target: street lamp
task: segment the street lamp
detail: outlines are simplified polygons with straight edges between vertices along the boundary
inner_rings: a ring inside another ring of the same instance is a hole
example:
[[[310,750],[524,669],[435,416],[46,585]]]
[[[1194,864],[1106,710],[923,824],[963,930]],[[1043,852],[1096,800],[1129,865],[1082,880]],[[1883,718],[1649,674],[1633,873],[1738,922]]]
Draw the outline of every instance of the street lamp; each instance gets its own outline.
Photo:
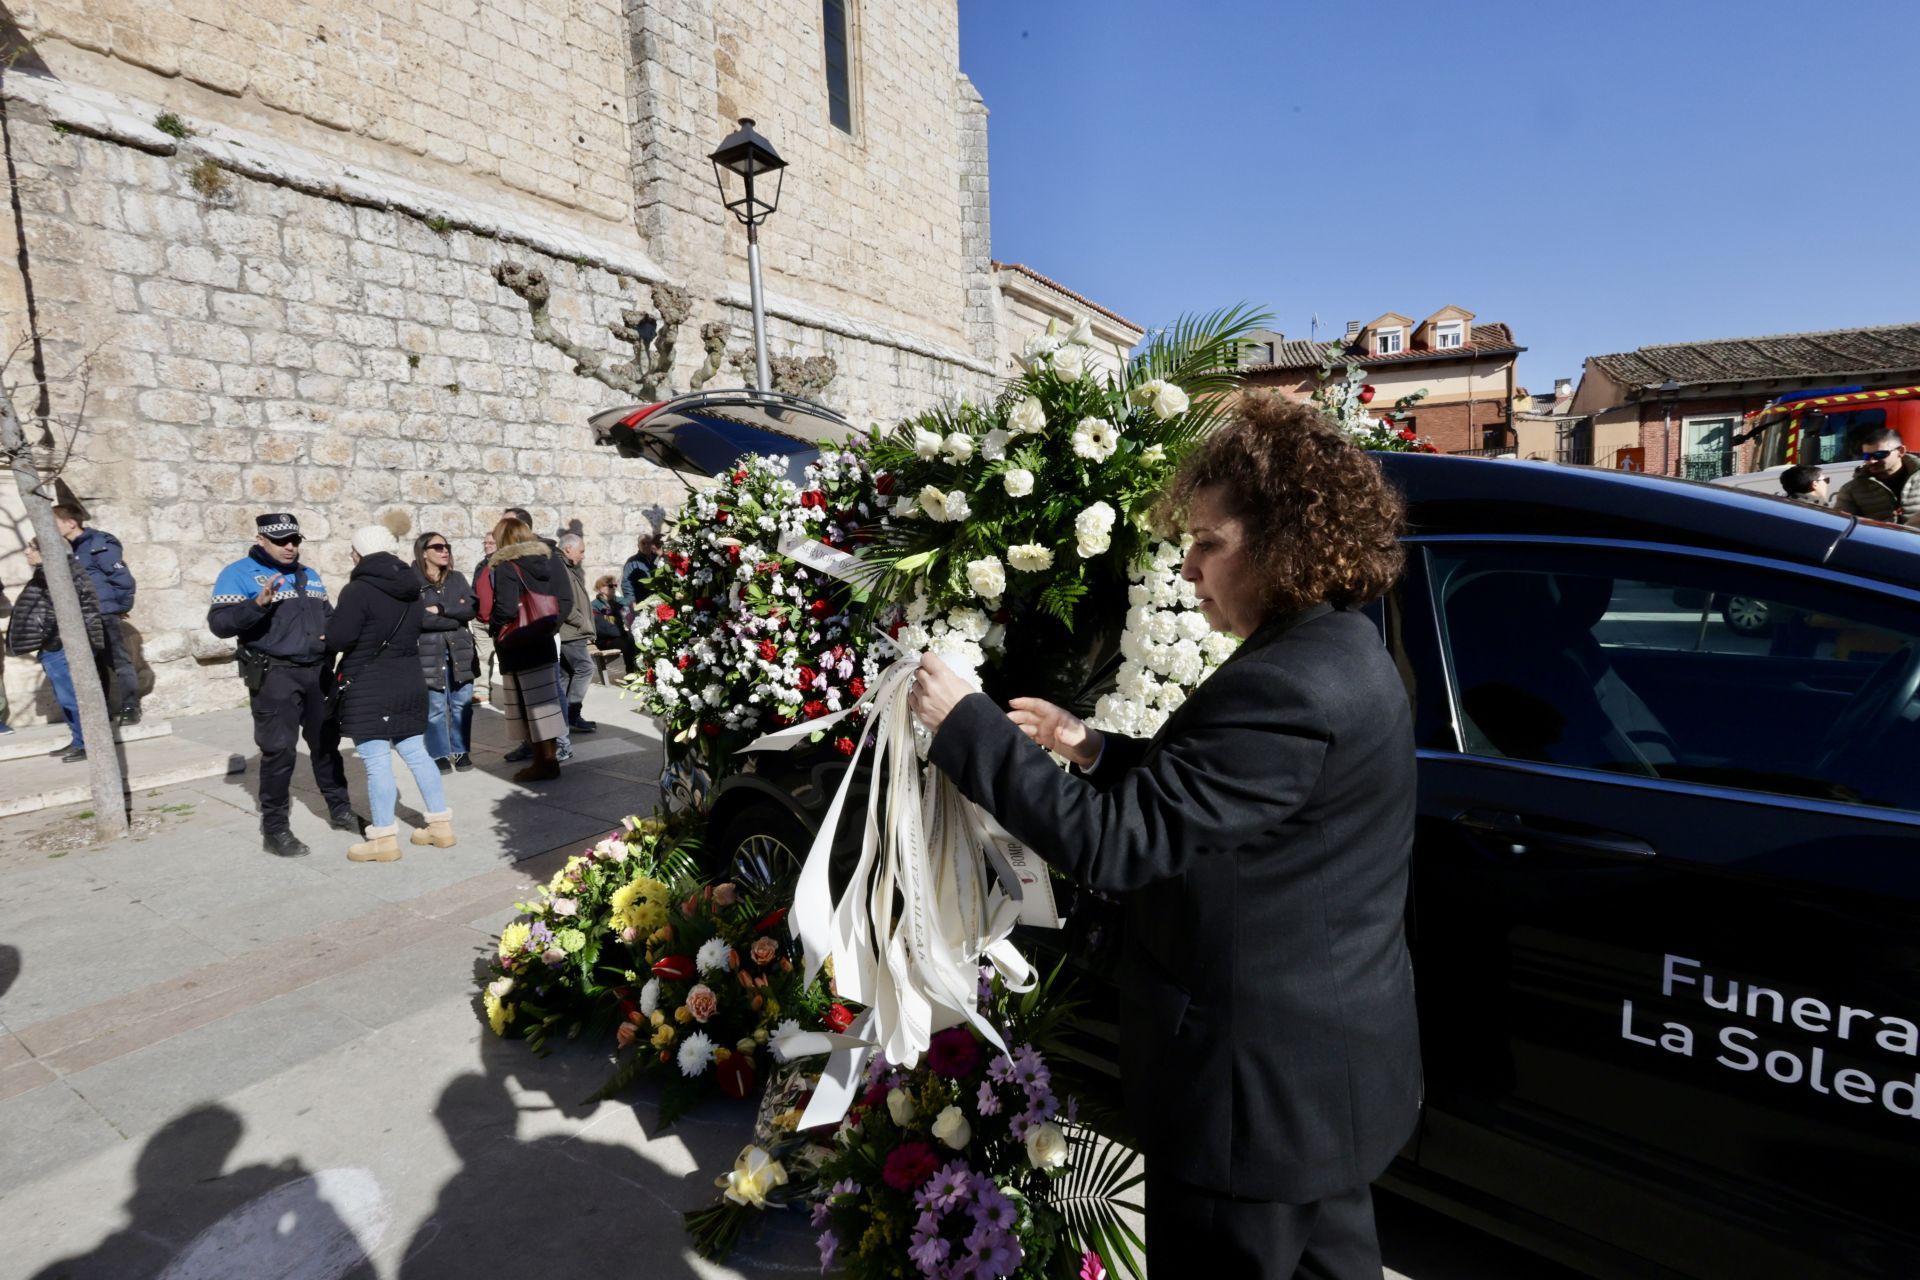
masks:
[[[1672,438],[1672,420],[1681,384],[1670,376],[1657,387],[1663,412],[1663,474],[1679,475],[1679,469],[1674,466]]]
[[[751,303],[758,389],[768,391],[770,382],[765,326],[763,294],[757,227],[776,210],[786,164],[763,137],[755,131],[752,118],[740,118],[740,128],[726,138],[710,156],[724,204],[747,229]],[[772,174],[772,195],[766,195],[764,178]],[[756,179],[762,179],[760,190],[756,191]]]

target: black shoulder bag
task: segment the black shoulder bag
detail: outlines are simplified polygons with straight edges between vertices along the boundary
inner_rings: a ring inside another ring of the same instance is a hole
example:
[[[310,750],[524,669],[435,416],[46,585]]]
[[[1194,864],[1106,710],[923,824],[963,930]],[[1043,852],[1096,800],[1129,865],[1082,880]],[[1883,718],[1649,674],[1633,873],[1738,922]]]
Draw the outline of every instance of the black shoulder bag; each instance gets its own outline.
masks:
[[[344,693],[353,681],[341,668],[328,671],[328,679],[323,691],[328,720],[337,719]],[[404,624],[410,610],[406,610],[386,637],[368,660],[368,665],[378,660]],[[343,665],[346,655],[342,654],[341,661]]]

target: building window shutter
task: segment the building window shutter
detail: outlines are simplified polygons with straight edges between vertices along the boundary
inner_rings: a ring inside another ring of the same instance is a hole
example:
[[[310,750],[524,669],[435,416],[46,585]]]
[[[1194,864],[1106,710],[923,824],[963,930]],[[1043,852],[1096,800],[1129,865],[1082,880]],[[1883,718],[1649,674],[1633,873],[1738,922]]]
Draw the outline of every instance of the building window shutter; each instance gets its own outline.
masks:
[[[829,112],[831,124],[846,132],[853,133],[851,99],[852,87],[851,44],[848,27],[848,0],[823,0],[823,23]]]

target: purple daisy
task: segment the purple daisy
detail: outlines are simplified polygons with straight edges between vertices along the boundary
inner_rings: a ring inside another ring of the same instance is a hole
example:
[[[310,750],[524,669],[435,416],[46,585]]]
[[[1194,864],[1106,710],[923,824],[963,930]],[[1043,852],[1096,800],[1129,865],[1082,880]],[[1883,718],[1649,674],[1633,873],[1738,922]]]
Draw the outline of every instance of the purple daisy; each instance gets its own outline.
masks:
[[[988,1069],[988,1078],[997,1083],[1011,1083],[1014,1078],[1014,1062],[1004,1055],[995,1059]]]
[[[976,1182],[972,1215],[977,1228],[1011,1231],[1017,1219],[1017,1212],[1012,1201],[995,1186],[990,1179],[982,1178]]]
[[[945,1262],[951,1249],[950,1242],[936,1234],[923,1234],[916,1232],[913,1238],[914,1242],[908,1251],[908,1256],[919,1268],[922,1274],[929,1277],[937,1275],[939,1266]]]
[[[1000,1114],[1002,1105],[990,1081],[982,1081],[976,1099],[976,1108],[981,1117]]]
[[[832,1264],[834,1256],[839,1246],[838,1236],[831,1230],[823,1232],[818,1238],[817,1243],[821,1261],[821,1270],[823,1275]]]

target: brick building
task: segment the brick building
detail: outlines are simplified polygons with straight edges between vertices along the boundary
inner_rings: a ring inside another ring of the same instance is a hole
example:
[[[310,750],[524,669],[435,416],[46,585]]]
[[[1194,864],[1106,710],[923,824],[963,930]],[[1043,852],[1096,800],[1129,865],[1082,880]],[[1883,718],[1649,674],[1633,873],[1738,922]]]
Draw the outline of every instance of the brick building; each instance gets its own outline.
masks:
[[[1650,472],[1707,479],[1749,469],[1748,450],[1733,440],[1744,416],[1791,392],[1840,386],[1874,389],[1920,382],[1920,323],[1646,346],[1631,351],[1588,358],[1562,433],[1575,455],[1566,460],[1616,466],[1628,457]]]
[[[1413,391],[1427,392],[1411,414],[1413,428],[1443,452],[1511,452],[1514,442],[1512,423],[1516,358],[1523,350],[1504,323],[1476,322],[1472,313],[1449,305],[1418,322],[1392,311],[1368,323],[1349,322],[1345,336],[1333,342],[1289,341],[1271,334],[1272,360],[1244,363],[1243,371],[1247,385],[1272,387],[1297,398],[1307,398],[1316,387],[1318,372],[1330,352],[1362,367],[1378,393],[1374,405],[1384,408]]]

